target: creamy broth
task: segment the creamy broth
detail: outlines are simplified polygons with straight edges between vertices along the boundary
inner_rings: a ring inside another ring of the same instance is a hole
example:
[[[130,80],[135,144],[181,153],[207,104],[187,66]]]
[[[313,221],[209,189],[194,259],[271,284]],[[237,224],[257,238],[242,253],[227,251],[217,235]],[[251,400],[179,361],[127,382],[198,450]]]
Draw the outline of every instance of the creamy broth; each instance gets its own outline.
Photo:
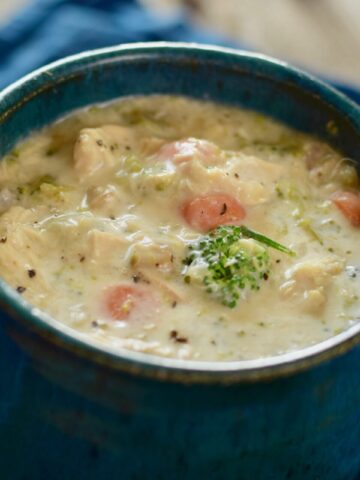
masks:
[[[103,106],[96,106],[76,113],[30,137],[5,157],[0,166],[0,271],[4,279],[32,304],[99,344],[183,359],[224,361],[264,357],[302,348],[337,334],[360,319],[360,252],[360,200],[356,170],[351,162],[317,139],[298,133],[257,113],[179,97],[149,96],[128,98]],[[283,252],[251,236],[256,231],[287,248]],[[204,248],[212,250],[205,259]],[[233,242],[225,252],[227,240]]]

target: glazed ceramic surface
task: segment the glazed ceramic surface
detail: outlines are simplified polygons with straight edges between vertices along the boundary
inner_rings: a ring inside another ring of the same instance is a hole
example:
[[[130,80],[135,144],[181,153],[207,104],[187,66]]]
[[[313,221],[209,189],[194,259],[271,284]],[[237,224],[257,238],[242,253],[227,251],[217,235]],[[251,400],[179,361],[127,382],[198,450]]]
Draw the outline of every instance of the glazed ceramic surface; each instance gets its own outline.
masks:
[[[360,470],[360,407],[360,390],[357,367],[360,358],[358,325],[323,343],[286,356],[245,362],[221,363],[193,363],[157,358],[131,352],[102,351],[86,344],[50,319],[30,307],[5,285],[0,284],[0,299],[3,311],[0,327],[0,471],[3,478],[97,479],[101,478],[144,479],[200,478],[215,479],[353,479]],[[21,138],[76,108],[133,94],[164,93],[183,94],[258,110],[301,130],[318,136],[359,162],[360,116],[358,107],[343,96],[320,82],[282,63],[263,57],[230,50],[175,44],[140,44],[93,52],[61,61],[32,74],[0,94],[0,155],[5,154]]]

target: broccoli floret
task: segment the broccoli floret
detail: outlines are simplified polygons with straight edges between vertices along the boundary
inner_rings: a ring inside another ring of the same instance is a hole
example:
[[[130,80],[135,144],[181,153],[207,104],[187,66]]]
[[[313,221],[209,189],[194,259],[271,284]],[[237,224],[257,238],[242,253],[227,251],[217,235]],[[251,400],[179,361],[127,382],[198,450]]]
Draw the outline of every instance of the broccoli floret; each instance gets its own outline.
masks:
[[[263,280],[267,280],[270,272],[270,259],[268,246],[291,255],[295,254],[286,247],[244,226],[221,226],[202,237],[194,243],[189,245],[189,253],[183,262],[185,266],[183,272],[185,283],[196,283],[201,285],[208,293],[227,307],[234,308],[240,298],[244,298],[249,291],[258,291]]]

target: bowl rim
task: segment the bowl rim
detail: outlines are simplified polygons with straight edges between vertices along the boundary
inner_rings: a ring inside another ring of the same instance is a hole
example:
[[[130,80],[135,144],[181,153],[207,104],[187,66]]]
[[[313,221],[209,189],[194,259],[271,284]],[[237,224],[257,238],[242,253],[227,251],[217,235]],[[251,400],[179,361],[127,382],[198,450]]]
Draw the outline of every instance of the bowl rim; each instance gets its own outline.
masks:
[[[83,334],[74,330],[31,305],[3,280],[0,278],[0,307],[12,317],[16,319],[37,336],[94,363],[125,372],[154,379],[186,383],[200,383],[205,384],[224,383],[229,384],[243,382],[264,381],[300,372],[344,354],[360,343],[360,322],[354,324],[344,331],[318,343],[301,349],[273,356],[251,360],[243,360],[227,362],[185,360],[156,356],[156,355],[102,345],[90,340]],[[0,94],[0,105],[13,97],[19,100],[28,89],[31,93],[34,82],[44,83],[52,77],[51,73],[60,68],[80,65],[81,69],[90,68],[107,60],[120,58],[125,55],[139,55],[153,53],[178,53],[186,55],[211,53],[223,58],[227,57],[235,61],[241,58],[263,62],[290,74],[294,82],[303,82],[324,100],[339,110],[360,132],[360,108],[357,104],[328,84],[312,75],[283,61],[263,54],[212,45],[178,42],[139,42],[92,50],[69,56],[51,63],[28,74],[4,89]]]

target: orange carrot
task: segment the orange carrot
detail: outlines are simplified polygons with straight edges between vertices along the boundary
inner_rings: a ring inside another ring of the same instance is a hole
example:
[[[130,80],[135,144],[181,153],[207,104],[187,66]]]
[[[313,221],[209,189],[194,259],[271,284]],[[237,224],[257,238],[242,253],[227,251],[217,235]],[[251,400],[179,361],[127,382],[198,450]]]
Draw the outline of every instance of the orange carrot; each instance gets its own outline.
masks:
[[[104,297],[104,309],[106,314],[111,318],[115,320],[126,320],[130,318],[138,311],[142,309],[142,305],[148,301],[149,293],[144,289],[140,287],[124,284],[109,287],[105,292]]]
[[[360,195],[350,192],[344,191],[340,191],[333,194],[331,198],[332,201],[342,213],[352,226],[356,227],[360,227]]]
[[[182,206],[182,214],[187,223],[192,227],[197,230],[205,232],[210,230],[220,225],[229,224],[239,224],[243,220],[246,215],[245,209],[232,197],[226,194],[222,194],[218,193],[194,198]]]

